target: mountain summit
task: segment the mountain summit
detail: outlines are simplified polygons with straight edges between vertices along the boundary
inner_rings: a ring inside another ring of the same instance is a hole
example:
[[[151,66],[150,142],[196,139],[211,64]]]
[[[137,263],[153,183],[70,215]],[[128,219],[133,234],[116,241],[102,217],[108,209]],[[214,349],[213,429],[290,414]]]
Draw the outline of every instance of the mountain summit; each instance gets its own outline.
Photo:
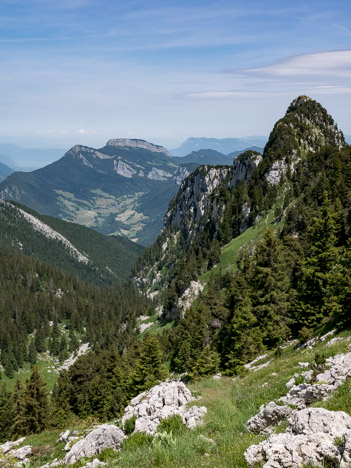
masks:
[[[15,173],[0,185],[0,198],[13,200],[26,205],[40,213],[79,223],[105,234],[122,235],[145,245],[154,241],[162,226],[162,219],[170,200],[176,193],[181,182],[189,173],[187,169],[174,163],[166,149],[143,140],[112,139],[103,148],[97,149],[80,145],[74,146],[59,160],[41,169],[28,173]]]
[[[134,279],[150,293],[171,281],[181,274],[176,268],[180,247],[188,256],[193,255],[196,262],[200,251],[203,258],[201,268],[207,262],[210,266],[217,262],[219,257],[219,248],[258,222],[276,204],[280,188],[280,182],[286,179],[290,181],[284,189],[286,193],[299,165],[316,155],[326,147],[339,151],[347,146],[343,135],[328,112],[317,102],[306,96],[298,96],[289,106],[285,115],[274,126],[262,155],[253,151],[247,151],[236,157],[232,165],[219,167],[203,166],[197,169],[183,182],[177,195],[170,203],[168,211],[165,216],[164,229],[153,250],[161,249],[155,256],[159,260],[151,265],[147,259],[147,253],[138,261]],[[178,292],[182,295],[189,284],[185,282]]]
[[[145,140],[139,139],[129,139],[122,138],[118,139],[111,139],[107,142],[106,146],[118,147],[123,148],[139,148],[154,152],[163,153],[170,157],[170,154],[167,149],[162,146],[157,145],[150,143]]]

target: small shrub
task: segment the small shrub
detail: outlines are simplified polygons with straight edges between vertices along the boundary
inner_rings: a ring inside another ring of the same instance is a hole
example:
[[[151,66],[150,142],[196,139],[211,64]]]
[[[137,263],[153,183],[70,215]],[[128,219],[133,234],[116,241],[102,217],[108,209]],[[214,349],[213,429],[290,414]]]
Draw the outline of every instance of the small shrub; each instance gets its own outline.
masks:
[[[302,375],[298,375],[300,376],[295,377],[295,385],[299,385],[304,383],[305,381],[305,377]]]
[[[136,417],[135,415],[125,421],[124,426],[124,431],[127,436],[132,434],[134,432],[135,428]]]
[[[105,462],[109,460],[117,458],[119,455],[119,453],[111,448],[106,448],[97,456],[98,460],[102,462]]]
[[[316,383],[317,375],[325,370],[326,356],[322,353],[316,353],[314,361],[312,365],[312,383]]]
[[[313,333],[312,329],[308,328],[305,326],[301,328],[301,329],[298,333],[298,337],[301,342],[304,343],[305,343],[312,338],[313,334]]]
[[[152,442],[152,445],[159,448],[164,447],[169,447],[174,446],[176,445],[176,441],[174,437],[172,432],[166,433],[168,432],[159,432]]]
[[[137,431],[132,434],[129,438],[123,441],[123,449],[127,450],[128,451],[132,451],[137,449],[146,445],[150,445],[153,441],[153,437],[149,434],[142,432]]]
[[[166,432],[167,433],[179,434],[183,433],[186,427],[183,422],[181,417],[178,415],[173,415],[166,419],[162,419],[159,425],[158,424],[157,432],[160,433]]]
[[[339,447],[343,445],[343,438],[341,437],[337,437],[333,440],[335,441],[333,442],[336,447]]]

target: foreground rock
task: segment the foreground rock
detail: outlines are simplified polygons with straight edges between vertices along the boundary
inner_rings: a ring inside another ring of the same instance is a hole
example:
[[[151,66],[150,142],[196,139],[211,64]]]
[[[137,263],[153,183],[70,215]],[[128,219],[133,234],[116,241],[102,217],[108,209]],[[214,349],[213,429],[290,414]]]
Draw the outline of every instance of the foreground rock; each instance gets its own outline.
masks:
[[[351,461],[351,417],[343,412],[334,412],[319,408],[308,408],[294,413],[288,421],[288,426],[286,432],[282,434],[274,434],[260,444],[249,447],[245,453],[245,458],[250,468],[260,463],[264,468],[299,468],[307,464],[321,467],[323,463],[328,462],[335,466],[342,468],[348,467]],[[340,443],[336,443],[336,437]]]
[[[288,417],[292,413],[292,409],[287,406],[278,406],[275,402],[271,402],[266,406],[261,405],[260,412],[249,420],[246,425],[248,431],[255,434],[263,433],[267,433],[271,432],[272,428]]]
[[[316,376],[316,384],[305,383],[297,385],[293,385],[287,394],[280,399],[284,404],[296,406],[298,409],[302,409],[314,402],[320,400],[327,398],[342,384],[351,376],[351,353],[341,354],[331,357],[326,360],[326,366],[330,368]],[[308,372],[303,373],[306,380],[310,379],[312,374]]]
[[[19,446],[25,439],[25,437],[23,437],[15,441],[9,441],[1,445],[0,446],[0,453],[4,453],[4,454],[8,452],[15,447]]]
[[[206,407],[201,407],[193,406],[187,409],[186,404],[195,400],[185,385],[181,382],[172,382],[162,383],[139,395],[132,400],[125,410],[122,420],[123,426],[126,421],[134,416],[136,417],[135,426],[135,431],[145,432],[152,434],[156,433],[157,427],[162,419],[175,415],[179,415],[187,427],[192,428],[203,423],[203,417],[207,411]]]
[[[103,424],[91,432],[83,439],[77,442],[66,455],[63,462],[66,466],[74,463],[82,457],[91,457],[100,453],[105,449],[110,448],[114,450],[118,450],[121,448],[121,444],[125,437],[122,431],[114,425]]]

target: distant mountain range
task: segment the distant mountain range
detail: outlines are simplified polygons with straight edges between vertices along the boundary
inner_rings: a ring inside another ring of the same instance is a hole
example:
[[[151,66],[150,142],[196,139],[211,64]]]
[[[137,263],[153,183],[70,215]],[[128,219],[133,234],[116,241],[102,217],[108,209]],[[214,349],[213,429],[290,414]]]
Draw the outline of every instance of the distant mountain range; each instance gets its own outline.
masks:
[[[103,148],[97,149],[76,145],[57,161],[43,168],[30,172],[15,172],[0,183],[0,198],[13,200],[27,206],[41,213],[78,223],[94,229],[106,235],[114,234],[124,236],[143,245],[151,244],[160,232],[163,225],[163,217],[173,196],[177,193],[180,183],[201,164],[221,165],[232,164],[234,158],[240,151],[226,155],[214,150],[203,150],[194,152],[184,157],[171,157],[166,148],[141,140],[116,139],[109,141]]]
[[[18,170],[29,168],[35,168],[42,167],[60,158],[66,151],[66,149],[60,148],[27,148],[11,143],[0,143],[0,161],[13,169]]]
[[[74,223],[70,223],[59,219],[39,214],[24,206],[5,201],[0,201],[0,247],[16,251],[61,269],[67,273],[100,286],[104,286],[127,280],[134,263],[143,250],[142,246],[134,243],[125,238],[113,236],[105,236],[95,231]]]
[[[226,155],[238,151],[243,151],[252,146],[264,147],[268,138],[261,136],[251,136],[240,139],[241,138],[226,138],[222,139],[212,138],[197,138],[193,137],[189,138],[178,147],[170,151],[172,156],[184,156],[196,151],[204,149],[211,149]]]
[[[0,163],[0,181],[4,180],[7,177],[15,171],[9,167],[1,162]]]
[[[191,153],[185,156],[176,156],[172,157],[173,161],[180,165],[194,165],[194,168],[199,167],[197,166],[206,164],[213,165],[232,165],[234,158],[243,152],[250,150],[255,151],[261,153],[263,152],[263,148],[256,146],[252,146],[242,150],[233,152],[226,155],[214,150],[208,149],[202,149]]]

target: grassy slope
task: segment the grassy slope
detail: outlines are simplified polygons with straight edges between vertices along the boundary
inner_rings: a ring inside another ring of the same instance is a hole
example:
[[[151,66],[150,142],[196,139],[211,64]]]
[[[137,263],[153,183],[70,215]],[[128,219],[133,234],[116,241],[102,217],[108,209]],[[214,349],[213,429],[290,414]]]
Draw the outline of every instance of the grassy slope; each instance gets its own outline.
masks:
[[[292,345],[285,349],[280,357],[276,357],[272,351],[262,362],[271,362],[268,366],[255,372],[251,372],[243,378],[234,378],[224,377],[220,380],[216,381],[209,377],[189,385],[192,392],[202,398],[194,404],[205,405],[208,409],[204,426],[192,430],[184,429],[181,433],[172,435],[162,442],[153,442],[144,437],[131,437],[119,453],[107,451],[99,456],[100,459],[106,461],[108,465],[121,468],[188,467],[238,468],[246,466],[243,454],[249,446],[263,440],[264,436],[255,436],[248,433],[245,427],[247,420],[258,412],[261,405],[278,398],[287,392],[286,383],[295,373],[304,371],[298,365],[298,361],[313,362],[317,352],[323,352],[327,357],[342,352],[346,352],[351,339],[351,332],[344,332],[339,335],[343,340],[329,347],[325,343],[319,343],[312,349],[305,349],[297,352]],[[59,431],[55,430],[28,437],[24,443],[36,446],[37,455],[32,458],[32,467],[36,467],[56,457],[61,459],[64,455],[63,444],[58,443]],[[351,385],[347,381],[330,399],[314,406],[323,406],[332,410],[342,410],[351,414]],[[215,446],[199,438],[201,434],[214,440]],[[83,466],[83,461],[73,466]],[[276,428],[277,432],[282,429]]]
[[[283,197],[280,197],[276,203],[270,211],[256,223],[256,225],[249,228],[247,230],[224,246],[221,250],[221,259],[218,265],[205,273],[199,278],[202,283],[207,283],[211,274],[218,272],[220,270],[225,271],[229,269],[236,271],[237,267],[237,262],[244,253],[249,252],[260,239],[269,227],[274,230],[276,230],[282,227],[283,221],[277,221],[274,215],[275,209],[282,206],[283,202]]]

